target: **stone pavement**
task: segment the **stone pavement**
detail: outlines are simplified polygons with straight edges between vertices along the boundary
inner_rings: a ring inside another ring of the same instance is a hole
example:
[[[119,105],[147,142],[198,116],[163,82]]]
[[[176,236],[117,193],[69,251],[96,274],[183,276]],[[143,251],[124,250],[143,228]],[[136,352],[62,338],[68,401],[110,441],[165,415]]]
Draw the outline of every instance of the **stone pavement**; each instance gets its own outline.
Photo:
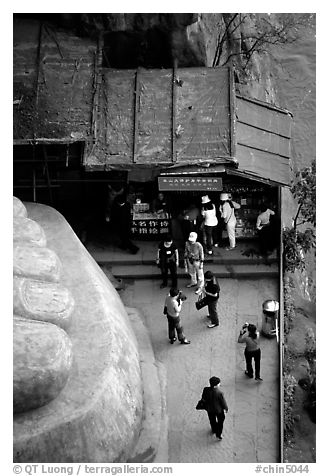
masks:
[[[187,346],[177,343],[170,345],[167,335],[167,321],[163,313],[163,303],[168,289],[159,290],[159,280],[125,280],[125,290],[119,292],[124,304],[130,307],[137,308],[149,333],[156,361],[160,370],[161,388],[166,394],[166,413],[163,417],[164,437],[160,446],[155,462],[190,463],[266,462],[270,463],[279,462],[279,355],[276,340],[261,337],[262,358],[261,363],[261,375],[265,381],[259,382],[244,376],[244,344],[237,344],[238,333],[244,321],[253,322],[261,329],[262,303],[265,299],[278,299],[278,286],[277,279],[268,277],[261,279],[220,279],[221,292],[219,305],[220,327],[212,329],[207,328],[206,310],[197,311],[195,305],[196,297],[193,291],[185,288],[186,280],[181,279],[179,285],[189,298],[183,305],[181,316],[187,338],[191,340],[191,344]],[[201,394],[203,387],[208,385],[208,378],[214,374],[220,377],[229,408],[224,425],[223,440],[219,441],[212,436],[206,412],[195,410],[195,406]]]

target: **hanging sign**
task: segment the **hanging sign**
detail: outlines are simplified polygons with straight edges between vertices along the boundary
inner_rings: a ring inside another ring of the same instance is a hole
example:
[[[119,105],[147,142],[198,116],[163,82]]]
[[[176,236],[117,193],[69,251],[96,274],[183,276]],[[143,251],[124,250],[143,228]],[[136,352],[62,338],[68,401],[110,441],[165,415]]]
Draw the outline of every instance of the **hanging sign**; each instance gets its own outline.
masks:
[[[186,177],[168,177],[158,177],[158,181],[159,191],[222,191],[222,177],[206,177],[202,176]]]

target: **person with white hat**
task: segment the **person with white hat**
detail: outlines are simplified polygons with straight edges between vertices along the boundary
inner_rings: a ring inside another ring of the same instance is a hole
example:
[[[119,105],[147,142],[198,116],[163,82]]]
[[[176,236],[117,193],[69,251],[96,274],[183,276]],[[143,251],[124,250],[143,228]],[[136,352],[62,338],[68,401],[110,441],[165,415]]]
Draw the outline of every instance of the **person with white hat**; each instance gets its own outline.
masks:
[[[236,218],[233,210],[241,208],[239,204],[231,200],[228,193],[220,193],[220,209],[221,215],[226,225],[229,241],[229,246],[226,250],[231,250],[235,248],[236,244],[235,233],[236,222]]]
[[[210,199],[208,195],[204,195],[206,196],[202,196],[202,203],[201,214],[204,219],[203,223],[204,225],[205,241],[207,253],[210,255],[214,252],[212,250],[213,242],[213,233],[218,223],[218,220],[216,214],[216,210],[215,206]]]
[[[184,257],[185,261],[186,269],[189,274],[191,278],[191,282],[187,285],[188,289],[190,287],[198,286],[195,292],[197,294],[201,294],[204,283],[203,267],[204,257],[204,253],[202,245],[196,241],[198,236],[196,232],[191,232],[188,239],[185,244],[185,248]]]

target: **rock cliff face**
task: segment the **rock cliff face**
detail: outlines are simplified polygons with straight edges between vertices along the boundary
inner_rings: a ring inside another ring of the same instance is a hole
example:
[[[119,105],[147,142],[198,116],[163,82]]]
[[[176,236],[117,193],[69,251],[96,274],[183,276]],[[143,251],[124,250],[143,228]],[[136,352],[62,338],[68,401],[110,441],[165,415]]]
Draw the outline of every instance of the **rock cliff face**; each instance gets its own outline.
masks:
[[[30,19],[36,19],[54,28],[68,30],[81,37],[100,40],[103,52],[103,66],[118,68],[168,68],[175,64],[179,67],[208,66],[222,66],[230,63],[235,65],[237,82],[242,92],[257,98],[273,102],[274,98],[273,88],[270,79],[270,61],[268,55],[263,54],[260,62],[258,52],[253,50],[251,56],[249,52],[252,46],[251,39],[259,34],[261,30],[259,14],[207,13],[93,13],[84,14],[29,14]],[[249,65],[245,67],[246,59]]]

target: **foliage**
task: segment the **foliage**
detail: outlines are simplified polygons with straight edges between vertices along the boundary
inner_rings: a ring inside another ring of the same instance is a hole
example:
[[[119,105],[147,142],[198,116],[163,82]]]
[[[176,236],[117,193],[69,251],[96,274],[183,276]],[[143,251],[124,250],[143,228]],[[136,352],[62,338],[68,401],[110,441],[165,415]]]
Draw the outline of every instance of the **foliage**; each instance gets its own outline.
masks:
[[[294,300],[293,298],[292,291],[294,287],[292,279],[288,277],[285,277],[284,282],[284,332],[286,336],[289,332],[296,315],[295,310]]]
[[[284,389],[284,436],[285,442],[293,432],[294,421],[293,414],[293,410],[295,399],[295,390],[297,385],[297,381],[293,375],[289,374],[285,374],[283,377]]]
[[[304,168],[296,173],[296,179],[291,191],[298,204],[298,209],[294,219],[294,226],[295,230],[299,226],[305,223],[311,223],[314,227],[316,224],[316,164],[314,160],[310,166]]]
[[[306,265],[305,260],[305,254],[315,247],[315,241],[316,237],[314,228],[316,224],[316,166],[314,160],[310,166],[304,168],[296,173],[295,182],[291,190],[294,197],[298,205],[297,211],[293,220],[293,227],[290,229],[285,229],[283,233],[284,251],[284,267],[286,271],[294,272],[297,269],[303,271]],[[305,228],[305,224],[310,224],[311,226]],[[297,228],[303,226],[303,231]]]
[[[293,228],[289,229],[285,229],[283,232],[284,254],[284,265],[285,271],[289,272],[293,272],[297,269],[301,271],[305,270],[306,264],[305,259],[305,255],[310,249],[315,247],[315,233],[313,229],[309,228],[302,232]]]

